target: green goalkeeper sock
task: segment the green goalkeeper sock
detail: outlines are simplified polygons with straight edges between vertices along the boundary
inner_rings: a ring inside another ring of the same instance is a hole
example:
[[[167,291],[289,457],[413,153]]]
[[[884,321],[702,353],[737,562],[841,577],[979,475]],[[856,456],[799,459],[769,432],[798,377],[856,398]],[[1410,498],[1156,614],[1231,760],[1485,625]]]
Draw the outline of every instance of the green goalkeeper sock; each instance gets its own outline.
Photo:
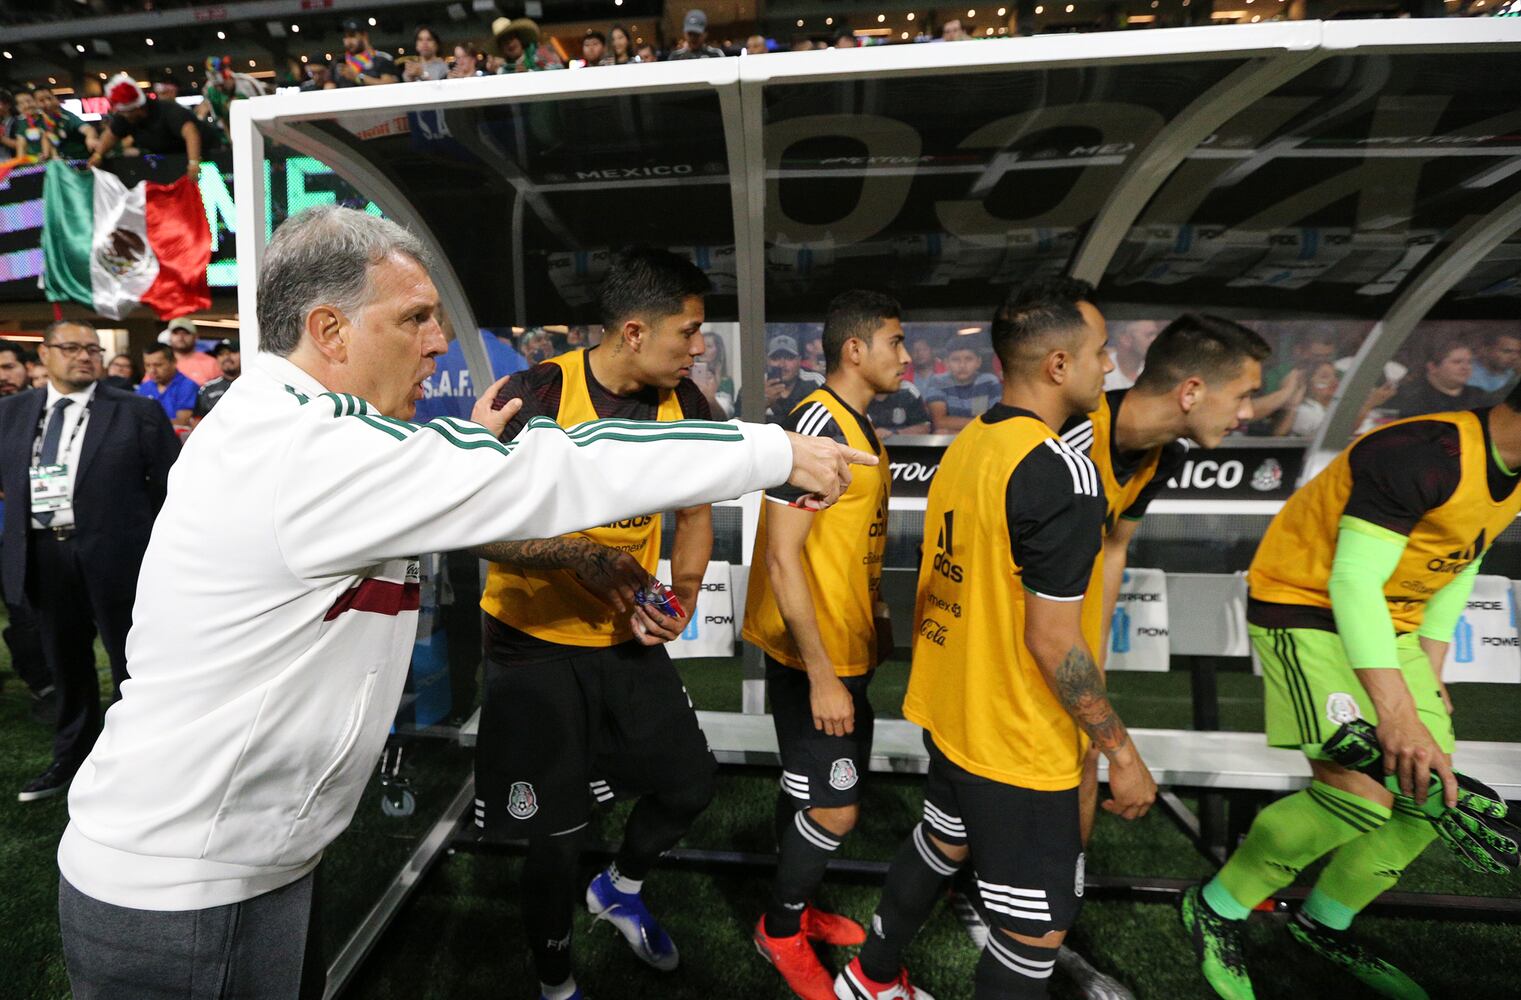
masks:
[[[1353,917],[1386,890],[1394,886],[1407,866],[1417,858],[1438,834],[1427,819],[1396,811],[1390,820],[1374,831],[1362,835],[1340,847],[1319,878],[1304,908],[1306,913],[1321,924],[1334,929],[1346,929]]]
[[[1277,801],[1258,814],[1244,842],[1205,889],[1205,898],[1223,916],[1243,915],[1278,890],[1291,883],[1303,868],[1325,854],[1384,825],[1390,816],[1390,809],[1318,781],[1306,789]],[[1224,912],[1231,909],[1228,900],[1238,904],[1235,913]]]

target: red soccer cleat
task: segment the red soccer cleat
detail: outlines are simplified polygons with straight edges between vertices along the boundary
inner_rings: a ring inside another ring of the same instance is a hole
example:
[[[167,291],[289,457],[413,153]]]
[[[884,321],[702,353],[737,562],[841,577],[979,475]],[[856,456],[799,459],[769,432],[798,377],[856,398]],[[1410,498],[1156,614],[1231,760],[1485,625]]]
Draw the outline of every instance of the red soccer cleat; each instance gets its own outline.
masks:
[[[808,903],[801,917],[801,932],[810,940],[819,941],[831,946],[842,947],[859,946],[866,941],[866,933],[862,925],[848,917],[822,910]]]
[[[800,933],[787,937],[771,937],[766,932],[763,916],[756,926],[753,937],[756,948],[777,970],[792,991],[802,1000],[835,1000],[836,996],[830,975],[823,967],[806,934]]]
[[[838,1000],[934,1000],[929,993],[912,985],[909,981],[906,970],[900,969],[896,979],[888,983],[878,983],[865,976],[857,957],[836,978],[834,985],[834,997]]]

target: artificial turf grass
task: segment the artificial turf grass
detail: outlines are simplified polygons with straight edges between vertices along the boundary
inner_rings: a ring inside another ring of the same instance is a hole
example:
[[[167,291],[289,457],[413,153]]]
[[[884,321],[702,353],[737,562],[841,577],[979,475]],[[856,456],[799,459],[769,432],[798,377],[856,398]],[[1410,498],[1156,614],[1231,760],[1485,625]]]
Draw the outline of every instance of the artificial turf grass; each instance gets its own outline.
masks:
[[[477,909],[489,900],[450,896],[465,875],[449,874],[459,864],[487,863],[481,877],[498,879],[488,895],[514,892],[514,858],[459,855],[443,860],[375,954],[349,997],[533,997],[513,897],[495,898],[499,920]],[[770,885],[766,875],[660,871],[651,881],[651,900],[662,916],[694,899],[695,914],[672,928],[688,951],[720,956],[696,986],[660,976],[639,964],[607,926],[579,940],[578,955],[604,964],[584,967],[583,981],[601,987],[600,998],[787,997],[772,969],[753,953],[747,939]],[[68,995],[57,938],[55,848],[67,818],[63,798],[22,805],[12,793],[0,794],[0,858],[12,880],[0,905],[0,998],[55,1000]],[[351,831],[334,843],[322,866],[325,942],[331,955],[415,846],[415,837],[468,773],[469,755],[436,744],[420,744],[409,767],[421,802],[419,815],[403,822],[380,815],[378,784],[368,787]],[[1439,996],[1481,998],[1514,996],[1521,933],[1515,926],[1366,918],[1357,927]],[[1148,998],[1205,996],[1170,906],[1090,900],[1073,936],[1095,964]],[[1101,814],[1090,853],[1094,873],[1201,876],[1211,868],[1167,819],[1156,813],[1130,826]],[[756,769],[723,774],[719,798],[693,829],[688,845],[770,852],[775,773]],[[1259,972],[1258,995],[1286,1000],[1364,996],[1350,980],[1294,948],[1280,926],[1255,920],[1248,936],[1248,959]],[[918,816],[919,778],[873,775],[867,785],[863,825],[840,852],[847,857],[886,860]],[[941,1000],[966,999],[975,955],[953,918],[942,908],[908,957],[917,977]],[[29,700],[20,682],[9,676],[0,698],[0,788],[17,787],[47,766],[48,730],[28,719]],[[1116,703],[1132,697],[1132,725],[1186,726],[1189,718],[1187,674],[1112,674]],[[1521,723],[1512,716],[1512,691],[1490,692],[1487,685],[1454,686],[1463,738],[1515,739]],[[1414,864],[1399,888],[1480,894],[1515,894],[1514,883],[1469,874],[1435,847]],[[706,685],[739,706],[739,667],[736,661],[682,661],[690,686]],[[820,899],[867,920],[876,901],[875,887],[831,883]],[[902,662],[886,666],[871,690],[880,714],[896,714],[907,672]],[[1222,715],[1229,726],[1232,698],[1248,714],[1261,683],[1247,674],[1221,674]],[[483,963],[496,973],[449,991],[442,984]],[[618,813],[600,820],[606,838],[617,838]],[[1058,981],[1052,995],[1071,998],[1071,989]],[[1260,973],[1267,968],[1285,973],[1269,981]],[[624,992],[624,979],[649,992]],[[1471,721],[1492,732],[1471,736]]]

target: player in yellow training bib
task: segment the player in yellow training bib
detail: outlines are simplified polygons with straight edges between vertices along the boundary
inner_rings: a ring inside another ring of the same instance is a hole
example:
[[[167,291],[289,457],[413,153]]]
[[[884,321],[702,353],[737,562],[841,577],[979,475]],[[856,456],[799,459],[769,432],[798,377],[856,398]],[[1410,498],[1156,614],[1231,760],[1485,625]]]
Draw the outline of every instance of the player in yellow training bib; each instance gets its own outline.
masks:
[[[1045,996],[1059,946],[1079,910],[1084,882],[1077,785],[1089,740],[1109,757],[1113,799],[1105,807],[1129,819],[1146,813],[1156,786],[1107,697],[1095,658],[1099,633],[1104,498],[1094,463],[1062,442],[1056,428],[1098,406],[1109,363],[1102,318],[1052,287],[1037,295],[1012,294],[1019,307],[999,310],[992,327],[992,344],[1003,366],[1002,400],[963,429],[946,451],[930,489],[918,588],[912,672],[903,714],[924,728],[930,762],[923,817],[894,858],[863,952],[837,978],[836,996],[861,1000],[925,996],[909,984],[900,956],[945,890],[945,882],[970,858],[982,907],[994,926],[974,975],[977,999]]]
[[[1264,673],[1268,744],[1302,749],[1309,759],[1314,782],[1306,789],[1279,800],[1258,815],[1247,837],[1215,878],[1185,894],[1182,909],[1206,978],[1220,996],[1237,1000],[1254,996],[1241,951],[1240,926],[1249,912],[1322,856],[1332,855],[1289,927],[1294,939],[1388,997],[1425,998],[1426,992],[1392,964],[1370,952],[1349,935],[1354,916],[1388,888],[1439,833],[1438,820],[1459,801],[1451,762],[1455,734],[1440,668],[1486,549],[1521,513],[1521,389],[1493,408],[1411,418],[1379,428],[1354,442],[1287,502],[1269,527],[1249,570],[1248,632]],[[1347,723],[1376,725],[1376,747],[1367,735],[1368,748],[1394,770],[1398,789],[1330,760],[1322,745]]]
[[[1185,314],[1166,326],[1150,344],[1134,387],[1107,391],[1100,405],[1089,414],[1073,418],[1062,428],[1062,438],[1071,448],[1088,456],[1098,472],[1106,507],[1103,552],[1103,590],[1099,663],[1103,666],[1112,641],[1112,623],[1128,561],[1128,547],[1149,505],[1184,464],[1190,443],[1205,449],[1217,447],[1231,430],[1252,417],[1252,397],[1261,387],[1261,363],[1270,353],[1270,346],[1253,330],[1219,317]],[[1063,945],[1056,966],[1090,995],[1114,995],[1120,988],[1070,948]],[[1083,843],[1088,843],[1097,810],[1098,752],[1091,747],[1084,762],[1079,802]],[[1052,279],[1074,301],[1096,310],[1092,285],[1075,279]]]
[[[588,909],[617,927],[643,961],[662,971],[677,967],[678,949],[641,901],[642,882],[661,854],[673,847],[711,798],[716,764],[664,644],[678,637],[694,611],[712,543],[710,507],[677,511],[671,582],[684,614],[673,619],[636,602],[636,593],[648,590],[659,559],[662,518],[659,512],[552,539],[495,544],[481,553],[492,562],[484,594],[485,686],[477,759],[476,822],[491,835],[528,838],[522,893],[524,919],[544,1000],[578,997],[569,948],[581,843],[592,805],[621,796],[637,797],[617,859],[585,889]],[[709,279],[689,261],[660,250],[639,249],[616,256],[600,291],[604,338],[596,347],[555,357],[511,378],[502,395],[525,400],[504,436],[514,436],[531,419],[547,417],[568,428],[601,418],[616,418],[596,430],[658,440],[663,433],[731,434],[729,425],[689,423],[663,431],[661,424],[686,418],[709,419],[708,404],[687,373],[706,347],[701,330]]]
[[[879,593],[886,542],[891,475],[881,444],[865,413],[876,394],[898,391],[908,361],[897,301],[877,292],[846,291],[830,302],[822,335],[826,369],[825,384],[801,400],[782,425],[796,433],[830,438],[883,459],[877,466],[857,469],[849,488],[833,507],[816,513],[800,505],[804,493],[788,486],[767,491],[757,529],[745,610],[744,637],[765,653],[767,690],[783,766],[778,806],[779,861],[770,904],[754,932],[755,944],[802,1000],[833,1000],[832,979],[813,950],[814,939],[833,945],[860,945],[866,934],[857,922],[811,905],[830,858],[856,823],[860,792],[871,754],[875,715],[866,694],[876,666],[892,652],[892,634]]]

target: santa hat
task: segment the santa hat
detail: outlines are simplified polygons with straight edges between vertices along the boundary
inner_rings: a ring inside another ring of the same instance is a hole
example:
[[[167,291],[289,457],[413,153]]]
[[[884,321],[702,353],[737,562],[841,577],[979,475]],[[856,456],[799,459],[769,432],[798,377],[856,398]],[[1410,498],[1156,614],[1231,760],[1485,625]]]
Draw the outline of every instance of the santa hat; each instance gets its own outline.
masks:
[[[106,85],[105,92],[113,111],[125,110],[142,106],[146,103],[146,96],[133,78],[124,72],[113,76]]]

